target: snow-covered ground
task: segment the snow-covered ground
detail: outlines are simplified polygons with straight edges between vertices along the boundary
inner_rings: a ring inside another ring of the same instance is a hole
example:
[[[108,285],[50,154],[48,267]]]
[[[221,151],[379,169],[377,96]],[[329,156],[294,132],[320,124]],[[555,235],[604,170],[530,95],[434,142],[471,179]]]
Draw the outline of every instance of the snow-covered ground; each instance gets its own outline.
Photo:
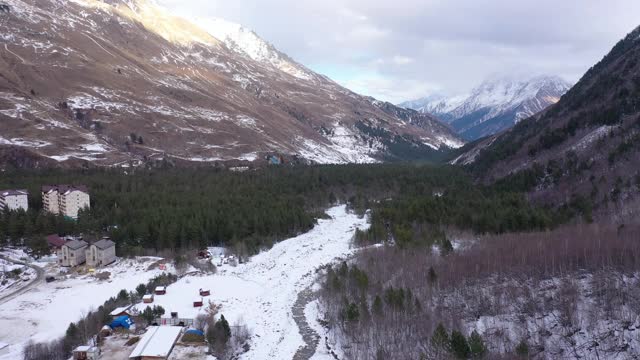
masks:
[[[7,292],[14,291],[23,287],[36,277],[36,273],[33,269],[26,266],[15,264],[0,258],[0,296]]]
[[[166,295],[155,297],[154,305],[163,305],[167,314],[178,311],[180,318],[195,318],[205,308],[193,308],[193,300],[198,297],[199,288],[211,289],[211,296],[204,298],[205,306],[209,301],[222,306],[220,311],[232,325],[239,323],[245,323],[251,332],[250,350],[241,357],[245,360],[254,359],[290,359],[304,343],[292,316],[291,310],[298,293],[314,283],[316,271],[323,266],[349,256],[356,250],[350,247],[356,228],[364,229],[368,227],[368,220],[347,212],[346,206],[337,206],[326,211],[331,218],[320,220],[311,231],[279,243],[269,250],[252,257],[248,263],[233,267],[229,265],[221,266],[216,275],[188,275],[168,287]],[[158,269],[147,271],[150,261],[124,260],[107,269],[111,274],[110,280],[100,282],[89,276],[80,276],[42,285],[14,299],[0,307],[0,343],[10,344],[4,349],[0,349],[0,360],[20,358],[20,350],[27,340],[48,341],[64,334],[69,322],[78,320],[87,311],[98,306],[122,289],[132,290],[138,285],[161,273]]]
[[[149,265],[158,260],[157,258],[140,258],[132,260],[123,260],[99,271],[107,271],[111,273],[109,280],[99,281],[91,275],[73,276],[50,283],[44,283],[0,306],[0,343],[10,344],[3,349],[0,349],[0,359],[5,360],[21,358],[20,353],[24,344],[29,340],[37,341],[49,341],[63,335],[70,322],[79,320],[86,312],[101,305],[109,298],[115,296],[122,289],[133,290],[138,285],[164,272],[158,269],[147,271]],[[45,270],[50,273],[53,269],[45,267]]]
[[[179,318],[194,318],[206,310],[193,307],[193,300],[198,297],[199,289],[204,288],[211,290],[211,296],[204,298],[205,306],[209,301],[222,306],[220,313],[232,324],[242,322],[247,325],[252,335],[250,351],[243,355],[241,359],[290,359],[304,343],[292,316],[291,309],[299,292],[311,285],[316,280],[315,271],[319,268],[352,254],[351,241],[357,227],[363,229],[368,227],[367,219],[348,213],[344,205],[327,210],[332,219],[320,220],[318,225],[309,232],[279,243],[271,249],[253,257],[248,263],[233,267],[226,265],[219,269],[218,274],[205,276],[188,276],[169,286],[166,295],[155,296],[154,305],[162,305],[168,315],[172,312],[178,312]],[[139,304],[142,309],[147,305]]]

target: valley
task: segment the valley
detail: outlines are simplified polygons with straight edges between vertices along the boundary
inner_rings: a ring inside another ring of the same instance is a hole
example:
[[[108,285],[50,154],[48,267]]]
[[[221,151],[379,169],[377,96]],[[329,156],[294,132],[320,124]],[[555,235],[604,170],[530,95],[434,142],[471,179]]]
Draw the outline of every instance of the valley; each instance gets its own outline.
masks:
[[[0,360],[272,360],[636,359],[640,357],[640,30],[633,16],[640,6],[631,0],[612,6],[589,0],[580,5],[539,2],[424,2],[375,0],[370,2],[222,2],[158,0],[0,0]]]

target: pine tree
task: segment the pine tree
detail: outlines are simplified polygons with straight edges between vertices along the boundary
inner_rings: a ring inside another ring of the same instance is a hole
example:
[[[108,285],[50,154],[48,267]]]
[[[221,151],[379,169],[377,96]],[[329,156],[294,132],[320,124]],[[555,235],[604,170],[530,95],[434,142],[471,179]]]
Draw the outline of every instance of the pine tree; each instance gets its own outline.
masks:
[[[148,306],[142,311],[141,317],[148,323],[146,324],[151,324],[156,318],[152,308]]]
[[[454,355],[459,359],[464,359],[468,358],[470,353],[470,349],[465,336],[461,332],[454,330],[451,335],[451,350]]]
[[[477,331],[474,330],[469,338],[469,344],[470,354],[472,358],[479,359],[484,357],[487,351],[486,346],[482,338]]]
[[[227,320],[225,318],[222,314],[220,319],[216,324],[216,329],[217,327],[220,333],[223,337],[223,342],[226,343],[231,336],[231,332],[230,327]]]
[[[139,297],[143,297],[147,292],[147,288],[145,284],[140,284],[136,287],[136,291],[139,296]]]
[[[523,339],[517,346],[515,350],[516,350],[516,354],[524,358],[528,358],[529,350],[529,346],[525,340]]]
[[[384,309],[383,308],[384,305],[383,304],[382,298],[378,295],[377,294],[374,300],[372,308],[373,312],[376,316],[382,316],[383,314]]]
[[[446,256],[450,254],[454,249],[452,244],[449,239],[447,239],[445,238],[441,243],[441,251],[443,256]]]
[[[441,322],[436,328],[431,338],[431,343],[437,353],[441,354],[449,352],[451,348],[451,341],[448,334],[446,329]]]
[[[434,285],[437,281],[437,275],[434,268],[431,266],[428,271],[428,281],[430,285]]]
[[[344,317],[346,321],[350,322],[354,322],[358,320],[360,316],[360,312],[358,308],[358,305],[354,303],[349,303],[351,304],[348,304],[344,312]]]

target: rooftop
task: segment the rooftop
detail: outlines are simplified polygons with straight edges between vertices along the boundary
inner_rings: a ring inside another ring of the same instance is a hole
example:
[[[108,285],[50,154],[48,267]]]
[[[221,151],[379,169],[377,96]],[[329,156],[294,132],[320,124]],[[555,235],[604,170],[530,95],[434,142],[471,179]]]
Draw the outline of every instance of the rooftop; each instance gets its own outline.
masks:
[[[74,240],[72,240],[65,243],[64,246],[68,247],[73,250],[81,249],[82,248],[88,246],[88,244],[84,241]]]
[[[65,244],[66,241],[58,236],[57,234],[53,234],[46,237],[47,243],[50,245],[48,246],[61,247]]]
[[[79,346],[72,352],[88,352],[97,351],[97,348],[96,348],[92,346]]]
[[[97,247],[97,248],[102,250],[110,248],[115,246],[115,243],[112,241],[105,239],[103,239],[92,244],[92,245]]]
[[[3,196],[11,196],[28,195],[28,191],[26,190],[2,190],[0,193]]]
[[[110,316],[116,316],[121,314],[121,313],[125,312],[131,308],[132,306],[133,305],[128,305],[130,306],[121,307],[114,309],[110,314]]]
[[[88,189],[86,186],[82,185],[44,185],[46,186],[42,186],[42,192],[47,193],[47,192],[56,191],[60,193],[67,193],[73,191],[80,191],[86,193],[88,193]]]
[[[151,326],[141,339],[136,347],[130,355],[129,358],[145,357],[167,357],[171,352],[174,345],[181,333],[182,329],[181,327],[166,326]]]

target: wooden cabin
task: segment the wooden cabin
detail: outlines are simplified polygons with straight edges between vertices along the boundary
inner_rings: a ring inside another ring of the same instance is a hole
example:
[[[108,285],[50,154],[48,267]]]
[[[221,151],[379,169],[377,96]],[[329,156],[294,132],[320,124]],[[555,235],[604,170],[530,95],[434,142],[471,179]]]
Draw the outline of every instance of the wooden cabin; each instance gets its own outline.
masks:
[[[152,303],[154,302],[154,298],[153,294],[146,294],[148,295],[144,295],[142,299],[143,299],[143,303]]]
[[[166,293],[166,287],[162,286],[159,286],[155,288],[155,295],[165,295]]]
[[[203,299],[201,298],[196,298],[195,300],[194,298],[193,305],[195,307],[202,307],[203,305]]]
[[[204,297],[205,296],[210,296],[210,290],[206,289],[200,289],[199,291],[199,295]]]
[[[99,350],[97,347],[89,346],[80,346],[73,350],[73,360],[98,360],[99,354]]]

